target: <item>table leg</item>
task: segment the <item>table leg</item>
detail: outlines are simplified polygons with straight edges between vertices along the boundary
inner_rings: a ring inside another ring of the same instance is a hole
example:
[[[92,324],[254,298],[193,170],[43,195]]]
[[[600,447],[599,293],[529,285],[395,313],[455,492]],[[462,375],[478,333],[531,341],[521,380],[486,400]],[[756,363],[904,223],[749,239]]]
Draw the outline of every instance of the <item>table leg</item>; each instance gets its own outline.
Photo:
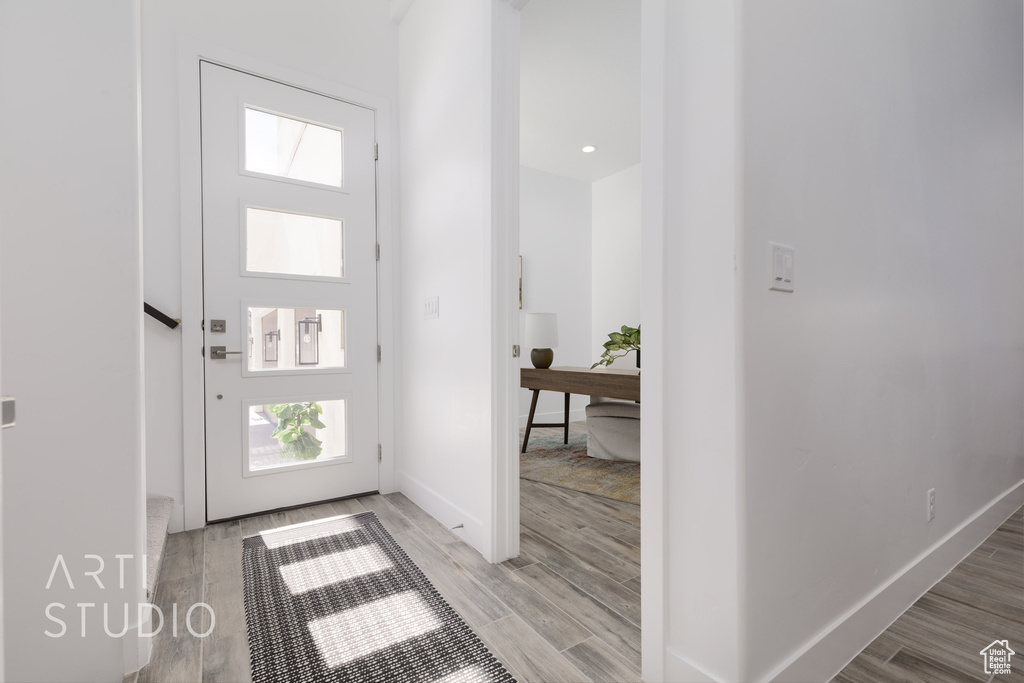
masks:
[[[531,404],[522,447],[521,452],[525,453],[527,449],[527,445],[532,427],[540,390],[534,389]]]
[[[570,398],[571,394],[565,392],[564,405],[564,417],[565,421],[564,428],[564,444],[568,444],[569,440],[569,428]]]

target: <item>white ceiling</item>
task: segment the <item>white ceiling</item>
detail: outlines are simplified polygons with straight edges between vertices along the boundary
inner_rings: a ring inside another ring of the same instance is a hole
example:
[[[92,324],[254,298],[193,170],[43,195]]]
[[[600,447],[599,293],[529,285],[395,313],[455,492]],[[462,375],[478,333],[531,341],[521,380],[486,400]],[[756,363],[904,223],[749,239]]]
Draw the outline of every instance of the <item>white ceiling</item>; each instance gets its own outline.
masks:
[[[588,181],[600,179],[640,162],[640,0],[530,0],[521,13],[521,164],[555,174]],[[579,150],[587,144],[598,147],[595,153],[585,154]]]

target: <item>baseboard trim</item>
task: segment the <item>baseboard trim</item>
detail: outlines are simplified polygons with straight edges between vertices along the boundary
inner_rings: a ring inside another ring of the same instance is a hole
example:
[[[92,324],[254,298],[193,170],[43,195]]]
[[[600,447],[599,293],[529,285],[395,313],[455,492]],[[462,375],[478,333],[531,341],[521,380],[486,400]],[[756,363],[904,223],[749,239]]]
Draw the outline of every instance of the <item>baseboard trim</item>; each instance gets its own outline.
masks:
[[[420,481],[406,473],[395,473],[398,490],[435,519],[461,537],[480,552],[484,557],[493,562],[485,548],[489,547],[489,536],[483,524],[479,519]],[[459,524],[463,524],[462,528],[451,529]]]
[[[933,586],[983,542],[1014,512],[1024,504],[1024,479],[1014,485],[956,528],[910,563],[899,573],[855,607],[828,626],[762,680],[768,681],[830,680]]]
[[[143,637],[141,634],[144,627],[147,632],[151,632],[151,619],[147,618],[144,623],[130,626],[122,637],[124,675],[127,676],[144,668],[151,660],[153,641],[153,637]]]
[[[535,422],[543,422],[560,423],[564,418],[564,410],[562,411],[539,413],[535,414],[534,419]],[[570,422],[585,421],[586,418],[585,409],[571,409],[569,414],[570,416]],[[519,419],[519,425],[520,429],[526,428],[528,415],[521,415]]]
[[[170,518],[168,528],[168,533],[176,533],[185,530],[185,521],[184,506],[180,504],[174,504]]]
[[[707,672],[697,665],[690,661],[673,647],[667,647],[666,652],[666,662],[667,680],[675,682],[696,683],[723,683],[721,679]]]

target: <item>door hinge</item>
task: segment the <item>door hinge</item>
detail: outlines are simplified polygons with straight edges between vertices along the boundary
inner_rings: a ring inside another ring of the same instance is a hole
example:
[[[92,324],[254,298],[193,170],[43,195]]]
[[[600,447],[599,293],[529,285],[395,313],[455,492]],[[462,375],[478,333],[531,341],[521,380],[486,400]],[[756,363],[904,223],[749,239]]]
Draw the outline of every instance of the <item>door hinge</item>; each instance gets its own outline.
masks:
[[[380,244],[376,242],[376,259],[379,263],[380,259]]]
[[[512,350],[513,348],[513,358],[519,358],[520,356],[520,346],[518,345],[513,345]]]
[[[378,443],[378,462],[380,463],[382,460],[382,445]]]
[[[201,354],[204,358],[205,356],[205,347],[204,345],[201,349]]]
[[[380,344],[378,344],[377,347],[377,361],[381,363],[382,357],[382,349]]]
[[[204,318],[201,322],[201,330],[204,331],[205,331],[205,320]]]
[[[16,422],[16,403],[15,398],[5,396],[0,398],[0,429],[7,429],[15,426]]]
[[[375,160],[379,160],[379,152],[378,145],[376,142],[374,145],[374,158]]]

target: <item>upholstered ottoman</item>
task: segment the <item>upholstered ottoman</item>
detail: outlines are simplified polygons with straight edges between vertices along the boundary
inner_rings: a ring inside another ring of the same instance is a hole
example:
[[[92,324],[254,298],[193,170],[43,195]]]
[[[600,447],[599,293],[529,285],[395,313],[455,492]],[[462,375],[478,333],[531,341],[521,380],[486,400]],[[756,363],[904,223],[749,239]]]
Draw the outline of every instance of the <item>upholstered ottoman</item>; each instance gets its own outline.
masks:
[[[607,400],[592,403],[586,407],[588,438],[587,447],[589,456],[605,459],[636,462],[640,462],[640,404],[634,402]]]

